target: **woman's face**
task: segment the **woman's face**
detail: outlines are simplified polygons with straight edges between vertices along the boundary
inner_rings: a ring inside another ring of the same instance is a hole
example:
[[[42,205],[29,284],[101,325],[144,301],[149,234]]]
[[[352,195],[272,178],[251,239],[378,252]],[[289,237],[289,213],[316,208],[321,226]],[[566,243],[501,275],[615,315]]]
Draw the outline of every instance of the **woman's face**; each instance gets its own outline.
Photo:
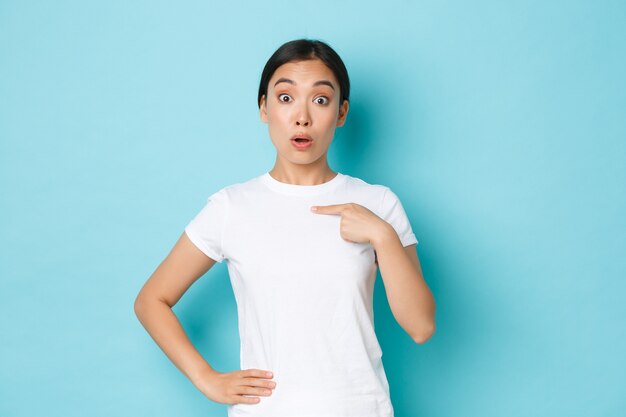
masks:
[[[310,164],[325,156],[334,136],[335,128],[344,125],[348,109],[348,102],[340,103],[340,88],[334,73],[319,59],[285,63],[275,71],[268,84],[267,95],[261,98],[260,109],[261,120],[268,124],[269,133],[279,157],[296,164]],[[305,134],[312,139],[308,147],[302,148],[296,147],[292,138]]]

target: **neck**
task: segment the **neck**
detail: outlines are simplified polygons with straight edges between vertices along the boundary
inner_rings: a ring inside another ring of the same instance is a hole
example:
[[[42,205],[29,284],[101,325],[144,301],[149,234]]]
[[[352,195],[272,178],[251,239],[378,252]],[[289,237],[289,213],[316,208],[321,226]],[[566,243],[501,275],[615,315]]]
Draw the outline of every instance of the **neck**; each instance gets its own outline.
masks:
[[[325,160],[318,164],[292,164],[294,163],[284,164],[281,160],[277,159],[276,163],[269,173],[273,178],[281,182],[296,185],[317,185],[325,183],[333,179],[338,174],[330,168]]]

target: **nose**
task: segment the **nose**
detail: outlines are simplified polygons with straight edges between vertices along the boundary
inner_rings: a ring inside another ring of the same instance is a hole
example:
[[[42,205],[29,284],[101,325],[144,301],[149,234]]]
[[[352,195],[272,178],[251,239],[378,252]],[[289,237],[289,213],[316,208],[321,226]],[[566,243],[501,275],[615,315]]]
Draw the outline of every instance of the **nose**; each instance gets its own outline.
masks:
[[[300,107],[296,122],[297,126],[309,126],[311,121],[310,120],[310,116],[306,104]]]

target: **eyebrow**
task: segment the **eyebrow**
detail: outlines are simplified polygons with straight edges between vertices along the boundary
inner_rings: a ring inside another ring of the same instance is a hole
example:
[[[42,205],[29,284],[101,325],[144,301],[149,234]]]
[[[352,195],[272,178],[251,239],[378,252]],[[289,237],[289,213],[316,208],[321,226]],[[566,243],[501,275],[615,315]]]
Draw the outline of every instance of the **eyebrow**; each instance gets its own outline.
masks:
[[[328,80],[319,80],[314,83],[313,86],[324,85],[331,87],[334,91],[335,89],[332,83]],[[275,82],[274,87],[278,84],[282,82],[291,83],[289,84],[296,85],[296,83],[292,80],[287,78],[282,78],[278,79],[276,83]]]

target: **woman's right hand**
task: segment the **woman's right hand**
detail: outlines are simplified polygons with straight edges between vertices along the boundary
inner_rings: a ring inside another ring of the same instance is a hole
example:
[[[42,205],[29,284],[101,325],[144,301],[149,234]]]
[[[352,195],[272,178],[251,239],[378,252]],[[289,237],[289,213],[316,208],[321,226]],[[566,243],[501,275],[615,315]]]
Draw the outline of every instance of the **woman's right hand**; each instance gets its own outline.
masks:
[[[268,371],[257,369],[238,370],[230,372],[220,372],[210,369],[200,375],[197,381],[194,381],[194,385],[207,397],[213,401],[224,404],[255,404],[260,402],[260,397],[249,397],[244,395],[253,395],[270,396],[277,383],[269,379],[273,378],[267,374]]]

